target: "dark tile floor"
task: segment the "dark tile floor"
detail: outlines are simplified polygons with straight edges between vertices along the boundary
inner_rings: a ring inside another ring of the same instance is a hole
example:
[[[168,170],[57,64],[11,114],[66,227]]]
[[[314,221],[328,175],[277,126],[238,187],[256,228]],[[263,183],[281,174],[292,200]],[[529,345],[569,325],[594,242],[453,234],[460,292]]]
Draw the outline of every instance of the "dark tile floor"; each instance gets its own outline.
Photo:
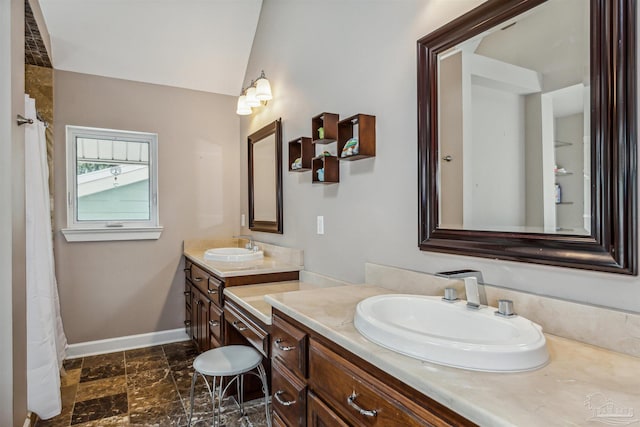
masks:
[[[192,363],[198,353],[190,341],[169,344],[64,361],[66,375],[61,379],[62,414],[49,420],[38,420],[35,427],[69,427],[136,426],[187,426],[190,406],[189,395],[193,370]],[[245,403],[246,416],[242,416],[233,399],[226,399],[223,409],[223,423],[224,427],[249,426],[266,426],[263,399]],[[211,425],[211,401],[203,381],[198,380],[192,425],[200,427]]]

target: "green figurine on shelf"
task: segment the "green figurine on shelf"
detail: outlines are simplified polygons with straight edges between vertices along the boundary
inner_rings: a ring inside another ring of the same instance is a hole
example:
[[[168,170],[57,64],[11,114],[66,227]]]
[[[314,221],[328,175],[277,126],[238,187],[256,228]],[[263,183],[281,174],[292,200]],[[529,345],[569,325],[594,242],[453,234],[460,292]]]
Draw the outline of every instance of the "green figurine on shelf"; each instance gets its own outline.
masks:
[[[324,129],[323,127],[319,127],[318,130],[318,139],[324,139]]]

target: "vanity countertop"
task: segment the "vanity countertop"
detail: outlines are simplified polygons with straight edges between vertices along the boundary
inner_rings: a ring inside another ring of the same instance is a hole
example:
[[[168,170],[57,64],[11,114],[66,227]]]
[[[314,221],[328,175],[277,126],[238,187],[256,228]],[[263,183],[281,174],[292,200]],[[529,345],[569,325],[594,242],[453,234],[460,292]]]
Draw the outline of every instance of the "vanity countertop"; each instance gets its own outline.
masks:
[[[270,294],[291,292],[303,290],[311,290],[328,287],[330,286],[310,283],[306,283],[301,281],[285,281],[251,285],[240,286],[225,288],[224,293],[226,298],[234,302],[263,322],[267,325],[272,325],[272,307],[264,298],[265,295]]]
[[[518,373],[485,373],[447,367],[411,358],[381,347],[365,339],[354,327],[353,320],[357,303],[370,296],[397,293],[384,288],[367,285],[337,287],[329,293],[318,290],[305,290],[267,295],[265,299],[270,305],[419,391],[481,426],[573,426],[603,424],[632,424],[640,419],[640,358],[622,354],[552,335],[546,334],[550,360],[548,365],[535,371]]]
[[[210,271],[220,277],[230,277],[298,271],[303,270],[302,251],[294,249],[280,247],[258,242],[255,242],[264,253],[264,258],[259,260],[243,262],[229,262],[209,261],[204,259],[204,254],[207,249],[221,247],[240,247],[237,239],[229,239],[225,240],[205,240],[185,241],[183,253],[185,257],[201,267]]]

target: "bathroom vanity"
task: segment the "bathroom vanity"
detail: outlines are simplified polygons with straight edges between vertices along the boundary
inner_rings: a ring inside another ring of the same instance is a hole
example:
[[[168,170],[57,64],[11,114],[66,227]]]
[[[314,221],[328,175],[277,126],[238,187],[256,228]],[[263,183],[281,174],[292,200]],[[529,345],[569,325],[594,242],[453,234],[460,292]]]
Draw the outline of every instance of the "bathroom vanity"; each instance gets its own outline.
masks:
[[[240,247],[237,238],[226,241],[185,241],[184,253],[185,257],[185,318],[184,322],[186,332],[196,345],[199,352],[229,344],[251,344],[261,352],[267,362],[269,357],[269,326],[260,321],[233,304],[226,304],[223,290],[226,288],[258,283],[297,280],[302,266],[302,251],[258,243],[265,254],[263,259],[246,262],[224,262],[208,261],[204,255],[207,249],[218,247]]]

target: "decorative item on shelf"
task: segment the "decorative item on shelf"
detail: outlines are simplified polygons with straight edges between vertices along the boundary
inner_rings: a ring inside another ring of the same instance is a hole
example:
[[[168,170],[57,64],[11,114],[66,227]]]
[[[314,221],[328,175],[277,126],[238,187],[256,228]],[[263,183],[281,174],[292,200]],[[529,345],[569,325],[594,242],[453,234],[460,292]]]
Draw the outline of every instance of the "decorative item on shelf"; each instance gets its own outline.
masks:
[[[350,138],[346,143],[342,150],[341,157],[346,157],[359,154],[359,143],[357,138]]]
[[[329,151],[325,150],[321,153],[321,155],[319,156],[326,157],[331,157],[332,155]]]
[[[319,168],[321,169],[318,169],[316,173],[317,173],[318,181],[324,182],[324,168]]]
[[[270,84],[262,69],[261,75],[256,80],[251,80],[249,87],[242,89],[241,94],[238,99],[236,113],[240,115],[248,115],[252,113],[252,107],[258,107],[262,105],[266,105],[267,101],[273,99]]]
[[[562,203],[562,191],[560,185],[556,183],[555,186],[555,203],[557,204]]]
[[[302,167],[302,159],[301,157],[297,157],[293,163],[292,162],[291,169],[294,170],[301,169]]]
[[[325,128],[321,127],[319,128],[318,129],[318,138],[320,139],[324,139],[324,129]]]

